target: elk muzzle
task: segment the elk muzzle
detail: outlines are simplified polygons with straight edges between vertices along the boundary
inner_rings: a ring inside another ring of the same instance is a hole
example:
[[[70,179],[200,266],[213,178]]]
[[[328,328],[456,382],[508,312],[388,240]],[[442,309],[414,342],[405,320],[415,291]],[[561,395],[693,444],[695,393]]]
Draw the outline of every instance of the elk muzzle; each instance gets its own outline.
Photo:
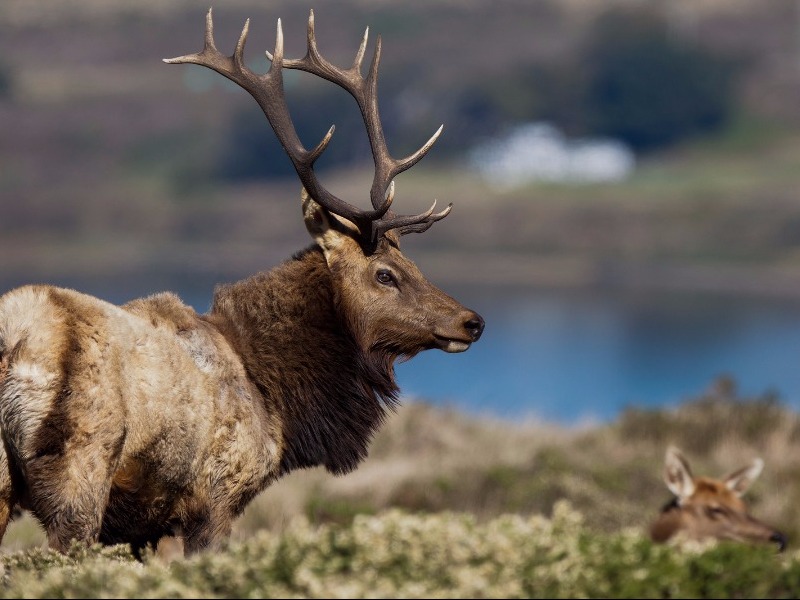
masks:
[[[451,327],[439,329],[434,333],[438,348],[449,353],[456,353],[466,351],[472,343],[479,340],[484,330],[485,323],[482,317],[473,311],[466,310],[458,314]]]

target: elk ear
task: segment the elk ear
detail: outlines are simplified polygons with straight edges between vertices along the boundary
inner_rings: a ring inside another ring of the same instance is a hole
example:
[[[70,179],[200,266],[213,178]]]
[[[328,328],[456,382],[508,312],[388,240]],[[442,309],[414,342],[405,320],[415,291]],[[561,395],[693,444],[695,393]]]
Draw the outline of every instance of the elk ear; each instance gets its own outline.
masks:
[[[676,447],[670,446],[666,451],[664,472],[663,475],[665,483],[672,493],[676,495],[679,499],[684,499],[689,497],[694,493],[695,489],[694,479],[687,460]]]
[[[313,200],[304,188],[302,189],[301,196],[304,221],[310,235],[322,249],[329,264],[333,253],[354,243],[358,232],[357,228],[351,222],[332,213]]]
[[[738,496],[742,496],[758,477],[763,469],[763,460],[759,458],[755,458],[751,464],[736,471],[727,476],[724,481],[727,488],[733,492]]]

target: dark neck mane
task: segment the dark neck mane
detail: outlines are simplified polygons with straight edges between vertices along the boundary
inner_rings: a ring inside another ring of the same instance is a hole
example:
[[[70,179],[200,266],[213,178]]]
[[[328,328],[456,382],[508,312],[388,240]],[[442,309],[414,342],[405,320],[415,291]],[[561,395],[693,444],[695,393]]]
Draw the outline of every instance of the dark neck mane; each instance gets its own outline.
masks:
[[[280,470],[284,474],[295,469],[323,465],[331,472],[341,474],[351,471],[366,456],[371,439],[397,401],[398,389],[395,382],[392,356],[368,354],[360,349],[337,310],[337,299],[331,276],[321,251],[313,246],[275,269],[217,289],[210,315],[241,356],[249,375],[261,393],[267,410],[278,416],[283,428],[283,451]]]

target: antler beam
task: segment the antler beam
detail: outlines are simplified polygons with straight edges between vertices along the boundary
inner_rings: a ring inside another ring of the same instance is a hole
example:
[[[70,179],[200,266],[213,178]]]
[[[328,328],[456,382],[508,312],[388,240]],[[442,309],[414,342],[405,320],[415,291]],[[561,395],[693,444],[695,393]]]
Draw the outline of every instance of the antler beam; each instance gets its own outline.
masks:
[[[212,10],[207,13],[204,47],[201,52],[164,60],[168,63],[192,63],[210,68],[236,83],[250,93],[261,107],[293,165],[305,189],[313,199],[328,210],[354,223],[360,231],[362,246],[369,252],[373,252],[381,237],[389,230],[396,229],[401,234],[424,231],[449,214],[452,204],[440,212],[434,213],[436,202],[426,211],[418,215],[398,216],[389,210],[394,197],[394,178],[421,160],[431,148],[441,133],[443,126],[418,150],[404,159],[395,159],[389,154],[378,111],[377,96],[378,67],[380,62],[381,40],[378,36],[372,62],[366,79],[361,74],[361,66],[367,45],[368,27],[365,33],[352,66],[346,70],[333,65],[320,54],[315,37],[313,9],[309,14],[306,56],[300,59],[284,59],[282,24],[278,19],[274,54],[266,53],[271,63],[270,69],[263,75],[256,74],[244,64],[243,54],[249,28],[249,18],[245,23],[233,55],[229,57],[219,52],[214,42]],[[353,96],[358,105],[365,123],[376,170],[370,192],[373,210],[367,211],[358,208],[332,194],[321,185],[313,169],[315,162],[324,151],[334,132],[334,125],[313,150],[306,150],[296,132],[286,103],[282,72],[283,67],[308,72],[340,86]]]

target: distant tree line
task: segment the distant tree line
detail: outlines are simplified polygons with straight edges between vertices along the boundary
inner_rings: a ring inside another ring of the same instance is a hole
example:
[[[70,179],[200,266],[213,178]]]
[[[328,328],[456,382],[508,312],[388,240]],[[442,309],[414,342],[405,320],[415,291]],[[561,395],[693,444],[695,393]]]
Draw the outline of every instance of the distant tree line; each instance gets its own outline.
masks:
[[[735,100],[733,86],[737,65],[734,61],[716,56],[696,46],[690,46],[672,36],[663,23],[627,13],[611,13],[599,21],[580,58],[584,69],[567,70],[583,80],[578,82],[562,81],[562,87],[554,86],[561,96],[553,99],[546,107],[556,121],[562,120],[582,133],[615,137],[623,140],[640,152],[656,150],[696,135],[715,131],[725,126],[732,114]],[[559,115],[559,107],[571,108],[563,99],[570,89],[581,90],[576,99],[579,104],[573,114]]]
[[[697,135],[712,133],[726,127],[735,109],[734,83],[741,66],[736,60],[719,56],[674,35],[662,19],[652,13],[631,10],[606,12],[592,27],[578,51],[556,63],[522,65],[508,71],[463,82],[462,88],[433,91],[433,101],[439,121],[447,124],[447,134],[440,139],[430,160],[458,158],[479,139],[492,136],[517,123],[539,120],[550,121],[572,136],[609,136],[626,142],[638,153],[657,151]],[[320,160],[319,170],[369,156],[361,118],[350,96],[331,86],[290,99],[291,111],[304,116],[295,122],[301,139],[309,148],[319,141],[332,122],[337,124],[334,141]],[[294,171],[273,137],[264,134],[264,118],[258,110],[246,109],[236,116],[218,160],[218,175],[229,180],[291,175]],[[399,106],[391,102],[401,94],[382,93],[381,113],[391,147],[417,148],[424,142],[417,127],[403,127]],[[404,79],[382,72],[381,87],[397,85]]]

